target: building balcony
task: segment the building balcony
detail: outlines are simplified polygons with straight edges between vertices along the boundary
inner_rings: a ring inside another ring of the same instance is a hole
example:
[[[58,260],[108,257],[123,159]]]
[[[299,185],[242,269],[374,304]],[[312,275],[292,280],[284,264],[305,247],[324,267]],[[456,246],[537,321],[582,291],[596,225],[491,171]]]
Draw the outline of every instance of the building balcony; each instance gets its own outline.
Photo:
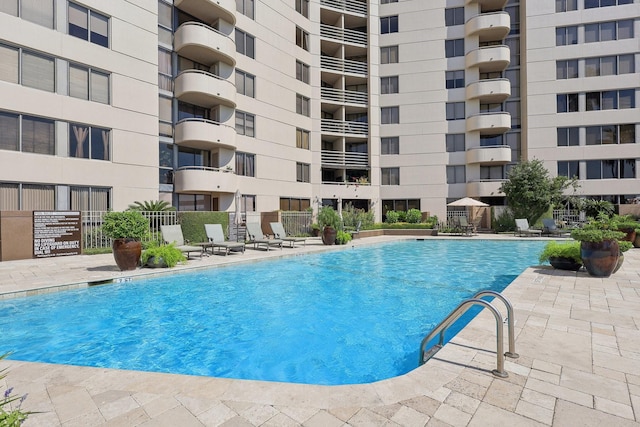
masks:
[[[235,66],[235,57],[236,49],[234,40],[230,37],[204,24],[195,22],[186,22],[179,27],[175,33],[174,40],[174,49],[179,55],[197,62],[208,65],[221,61],[229,64]]]
[[[236,150],[236,132],[233,127],[209,120],[203,119],[190,118],[181,120],[176,124],[175,129],[174,141],[178,145],[197,149],[210,150],[219,147]]]
[[[502,71],[507,68],[510,62],[510,50],[508,46],[504,45],[496,45],[492,46],[484,46],[469,52],[465,56],[465,64],[467,68],[477,67],[480,73]]]
[[[367,64],[368,63],[350,60],[345,60],[324,55],[321,58],[321,69],[324,71],[333,71],[342,74],[350,74],[362,76],[367,76],[368,72],[368,68]]]
[[[352,91],[329,88],[324,88],[324,86],[321,90],[321,100],[324,102],[329,102],[343,104],[351,104],[361,106],[368,106],[368,94],[365,92]]]
[[[465,33],[466,37],[478,35],[480,42],[496,41],[504,39],[509,34],[510,28],[510,18],[508,13],[503,11],[490,13],[481,14],[471,18],[465,23]]]
[[[193,16],[198,18],[206,22],[214,22],[218,19],[222,19],[230,24],[235,25],[236,21],[235,17],[236,5],[235,0],[175,0],[174,5],[179,9],[188,13]]]
[[[482,80],[471,83],[466,86],[466,91],[465,95],[467,100],[479,99],[483,103],[500,103],[507,99],[511,94],[510,80],[503,78],[499,78],[497,79],[492,79]]]
[[[359,15],[366,16],[367,12],[367,5],[364,1],[350,0],[321,0],[320,4],[322,8],[329,8],[341,11]]]
[[[352,169],[369,169],[369,156],[367,153],[335,151],[327,150],[321,150],[321,166],[324,167],[345,168]]]
[[[498,146],[484,146],[471,148],[466,151],[466,164],[496,165],[507,164],[511,161],[511,148],[507,145],[500,145]]]
[[[501,186],[506,180],[504,179],[490,179],[488,180],[481,180],[471,181],[467,182],[466,186],[467,196],[472,198],[491,197],[501,197],[505,195],[499,190]]]
[[[500,10],[504,8],[508,0],[466,0],[466,4],[479,4],[482,10]]]
[[[227,171],[222,169],[198,166],[188,166],[179,168],[175,173],[174,178],[174,191],[178,193],[194,193],[198,194],[219,193],[235,193],[237,189],[237,176],[231,171]]]
[[[511,129],[511,117],[509,113],[505,112],[498,112],[494,113],[483,113],[470,116],[466,118],[466,130],[469,132],[479,131],[481,135],[491,135],[504,133]]]
[[[205,107],[210,108],[216,105],[224,105],[232,108],[236,107],[235,99],[236,95],[236,89],[234,84],[213,74],[204,71],[196,70],[185,70],[176,76],[174,91],[176,98],[182,101]]]
[[[344,121],[329,119],[321,119],[321,132],[326,133],[342,134],[365,137],[368,136],[368,125],[367,123],[352,121]]]
[[[320,36],[323,38],[339,42],[340,43],[347,43],[364,47],[367,47],[367,33],[363,32],[340,28],[324,24],[321,24],[320,29]]]

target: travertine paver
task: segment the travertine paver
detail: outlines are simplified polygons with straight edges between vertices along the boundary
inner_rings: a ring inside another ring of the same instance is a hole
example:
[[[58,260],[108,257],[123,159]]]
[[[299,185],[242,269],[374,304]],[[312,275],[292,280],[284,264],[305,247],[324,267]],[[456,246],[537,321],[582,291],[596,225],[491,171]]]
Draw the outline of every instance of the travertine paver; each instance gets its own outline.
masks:
[[[30,393],[23,408],[41,412],[30,417],[25,426],[306,426],[437,426],[640,426],[640,248],[627,251],[622,269],[610,278],[592,278],[583,272],[564,272],[545,267],[528,268],[502,293],[513,302],[516,313],[516,349],[519,359],[505,359],[506,380],[493,376],[490,371],[495,368],[495,319],[484,311],[424,366],[400,377],[371,384],[332,387],[236,380],[9,361],[0,362],[0,368],[9,367],[9,377],[0,383],[0,391],[10,384],[18,393]],[[160,273],[153,271],[118,272],[110,254],[7,262],[0,263],[0,299],[86,286],[90,283]],[[318,251],[347,249],[325,247],[313,240],[303,248],[267,251],[247,250],[245,254],[196,258],[174,271]],[[354,245],[390,240],[381,237],[354,241]],[[474,239],[496,237],[477,235]]]

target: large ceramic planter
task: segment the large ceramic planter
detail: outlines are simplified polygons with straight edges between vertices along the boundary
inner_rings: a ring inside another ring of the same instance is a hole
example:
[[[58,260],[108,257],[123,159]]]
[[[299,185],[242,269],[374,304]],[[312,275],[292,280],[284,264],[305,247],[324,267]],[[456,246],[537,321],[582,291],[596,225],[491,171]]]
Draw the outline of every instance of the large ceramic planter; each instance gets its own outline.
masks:
[[[581,241],[581,257],[584,265],[587,271],[591,276],[598,277],[609,277],[613,272],[617,264],[620,253],[617,240],[612,239],[596,242],[591,242]]]
[[[323,244],[328,245],[334,245],[336,240],[337,235],[337,231],[334,227],[324,227],[323,229],[322,238]]]
[[[636,236],[633,242],[633,246],[636,248],[640,248],[640,234],[636,233]]]
[[[117,238],[119,239],[114,239],[112,247],[115,260],[118,267],[123,271],[135,270],[139,264],[142,250],[141,242],[135,239],[123,238]]]
[[[577,271],[583,266],[571,258],[561,257],[550,257],[549,262],[551,266],[557,269],[572,271]]]
[[[621,267],[623,265],[624,259],[624,254],[621,252],[620,251],[619,257],[613,272],[612,274],[616,273]]]
[[[622,229],[617,230],[623,232],[627,235],[623,238],[619,240],[631,241],[629,242],[635,242],[637,235],[635,228],[625,228],[623,229]]]

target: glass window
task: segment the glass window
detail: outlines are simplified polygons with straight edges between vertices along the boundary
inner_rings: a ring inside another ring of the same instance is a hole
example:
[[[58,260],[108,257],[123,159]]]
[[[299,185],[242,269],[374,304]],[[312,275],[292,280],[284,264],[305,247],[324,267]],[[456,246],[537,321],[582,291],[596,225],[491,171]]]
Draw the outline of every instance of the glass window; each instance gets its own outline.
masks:
[[[55,92],[55,75],[54,71],[55,67],[53,58],[51,58],[23,51],[21,68],[22,74],[22,84],[25,86],[51,92]]]
[[[399,154],[399,137],[382,137],[381,140],[381,155],[395,155]]]
[[[26,152],[51,155],[55,155],[55,140],[54,121],[47,119],[23,116],[22,121],[22,152]]]
[[[570,45],[577,44],[577,26],[571,26],[567,27],[560,27],[556,28],[556,46]],[[585,30],[586,32],[586,25]]]
[[[307,18],[309,17],[309,0],[295,0],[295,3],[296,11],[302,15]]]
[[[296,130],[296,146],[297,148],[306,149],[310,149],[310,131],[298,128]]]
[[[570,79],[578,77],[578,59],[572,60],[564,60],[556,62],[556,69],[557,79]]]
[[[0,80],[6,81],[10,83],[19,84],[19,49],[12,47],[0,44]]]
[[[381,47],[381,64],[398,63],[399,58],[398,55],[398,46],[387,46],[385,47]]]
[[[55,210],[55,187],[52,185],[45,185],[23,184],[22,187],[22,195],[21,199],[22,203],[21,210]]]
[[[446,104],[446,120],[460,120],[465,118],[465,102],[450,102]]]
[[[605,22],[600,24],[599,33],[599,37],[600,37],[599,41],[609,41],[616,40],[616,22]]]
[[[618,73],[621,74],[635,73],[635,55],[631,54],[626,55],[620,55],[618,58]]]
[[[621,159],[620,162],[620,172],[619,177],[622,179],[632,179],[636,178],[636,159]]]
[[[617,21],[617,39],[621,40],[622,39],[629,39],[634,38],[634,20],[630,19],[631,20]]]
[[[77,5],[74,3],[69,3],[68,8],[68,33],[73,36],[86,40],[88,40],[88,9],[84,7]]]
[[[109,34],[108,30],[109,22],[109,18],[103,15],[97,13],[91,10],[90,17],[90,41],[95,44],[97,44],[104,47],[108,47],[109,39]]]
[[[570,112],[578,112],[578,93],[574,94],[557,94],[557,113]]]
[[[296,112],[297,114],[301,114],[308,117],[310,116],[310,98],[304,96],[300,94],[296,94]]]
[[[307,51],[309,51],[310,47],[309,38],[309,33],[305,31],[301,28],[300,27],[296,27],[296,45],[302,48]]]
[[[4,150],[19,151],[19,116],[15,114],[0,112],[0,150]]]
[[[255,8],[254,4],[254,0],[236,0],[236,7],[237,11],[252,19],[254,19]]]
[[[236,28],[235,31],[236,51],[251,58],[255,58],[255,38],[252,36]]]
[[[455,8],[451,8],[445,9],[445,25],[447,26],[464,25],[465,21],[464,16],[464,7],[457,7]]]
[[[49,28],[54,28],[53,24],[54,18],[54,0],[20,0],[21,8],[21,17],[26,20]],[[8,0],[2,0],[3,3]]]
[[[1,13],[5,13],[14,16],[18,17],[18,0],[5,0],[1,2],[0,3],[0,11]]]
[[[98,160],[110,160],[110,130],[94,127],[92,127],[90,137],[90,158]]]
[[[104,47],[108,47],[109,43],[109,18],[106,16],[74,3],[69,2],[68,13],[68,33],[73,36],[86,40]]]
[[[453,165],[451,166],[447,166],[446,169],[447,184],[466,183],[466,169],[465,165]]]
[[[381,124],[399,124],[399,106],[393,107],[381,107]]]
[[[381,185],[400,185],[399,180],[399,168],[381,168]]]
[[[621,90],[617,91],[618,95],[619,103],[618,108],[623,109],[635,108],[635,89],[627,89],[625,90]]]
[[[71,124],[69,134],[69,156],[76,158],[89,158],[90,153],[89,146],[89,127],[84,125]]]
[[[449,89],[457,88],[461,88],[465,87],[465,70],[456,70],[454,71],[446,71],[445,75],[446,79],[446,88]]]
[[[89,71],[86,67],[81,67],[70,64],[69,67],[69,96],[87,100],[89,99]]]
[[[158,78],[158,85],[160,90],[171,91],[173,90],[172,77],[172,55],[171,51],[159,47],[158,54],[158,69],[159,73]]]
[[[398,16],[390,16],[386,17],[380,17],[381,29],[381,34],[396,33],[398,32]]]
[[[91,69],[90,76],[90,97],[92,101],[101,103],[105,104],[109,104],[110,100],[109,79],[109,75],[104,73],[99,72]]]
[[[579,146],[579,127],[571,127],[569,128],[557,128],[557,146]]]
[[[462,134],[446,134],[446,152],[462,152],[466,150],[465,145],[465,134],[461,133]]]
[[[577,0],[556,0],[556,12],[565,12],[570,11],[577,10]]]
[[[586,163],[586,179],[601,179],[602,174],[601,167],[602,169],[601,160],[587,160]]]
[[[245,95],[251,97],[255,97],[255,76],[252,75],[240,70],[236,69],[236,81],[235,81],[237,93]]]
[[[236,174],[239,175],[246,176],[255,177],[255,155],[247,153],[240,152],[236,152]]]
[[[297,162],[299,163],[296,163],[296,181],[299,182],[310,182],[310,166],[309,164],[301,163]]]
[[[601,104],[600,106],[602,110],[617,109],[618,107],[618,95],[617,91],[605,91],[601,93]]]
[[[381,77],[381,94],[394,94],[399,92],[398,81],[398,76],[391,76],[387,77]]]
[[[636,125],[634,124],[619,125],[620,144],[631,143],[636,143],[635,132]]]
[[[558,172],[558,176],[564,176],[568,178],[579,178],[579,161],[558,161],[557,166]]]
[[[173,9],[171,5],[160,0],[158,2],[158,21],[159,25],[168,29],[173,29],[173,15],[172,13]]]
[[[460,56],[464,56],[465,52],[464,51],[465,47],[464,46],[464,39],[453,39],[451,40],[445,40],[445,54],[447,58]]]
[[[251,114],[244,112],[240,111],[236,111],[236,132],[240,135],[244,135],[252,137],[255,137],[255,116]]]
[[[300,61],[296,60],[296,79],[308,84],[310,83],[310,66]]]

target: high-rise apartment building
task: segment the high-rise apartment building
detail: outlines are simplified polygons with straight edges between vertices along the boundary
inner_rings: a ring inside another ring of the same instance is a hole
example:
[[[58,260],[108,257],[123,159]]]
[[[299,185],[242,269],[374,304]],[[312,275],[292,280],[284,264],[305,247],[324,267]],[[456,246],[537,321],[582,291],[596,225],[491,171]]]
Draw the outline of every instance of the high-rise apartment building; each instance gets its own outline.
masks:
[[[122,210],[134,201],[165,199],[182,210],[234,210],[239,203],[244,211],[302,210],[330,203],[339,208],[348,203],[374,211],[379,221],[388,209],[403,210],[414,208],[444,217],[447,202],[468,195],[498,206],[505,202],[499,189],[511,166],[522,159],[542,159],[551,173],[580,177],[582,195],[624,203],[640,196],[640,183],[636,172],[640,155],[636,140],[640,118],[636,102],[640,85],[640,2],[627,0],[155,0],[3,0],[0,11],[0,209]]]

